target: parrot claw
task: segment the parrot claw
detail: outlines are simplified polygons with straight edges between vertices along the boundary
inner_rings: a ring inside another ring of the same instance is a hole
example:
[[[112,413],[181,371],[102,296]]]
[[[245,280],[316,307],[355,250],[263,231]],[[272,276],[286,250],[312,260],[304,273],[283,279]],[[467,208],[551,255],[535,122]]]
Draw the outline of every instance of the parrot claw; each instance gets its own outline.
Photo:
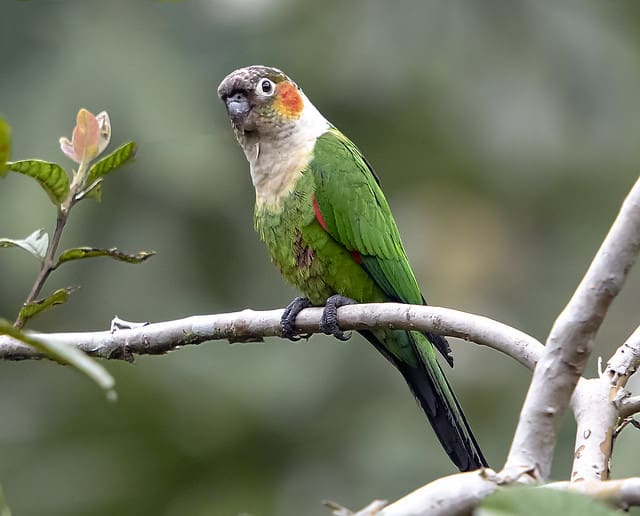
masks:
[[[281,336],[295,342],[300,340],[303,338],[307,339],[312,335],[308,333],[300,335],[297,334],[295,327],[295,320],[298,314],[303,310],[313,305],[307,297],[296,297],[288,304],[284,311],[280,321],[281,327]]]
[[[328,298],[320,322],[320,330],[327,335],[331,335],[342,341],[350,340],[352,332],[346,333],[340,330],[337,319],[337,309],[342,306],[349,305],[358,303],[354,300],[340,295],[334,295]]]

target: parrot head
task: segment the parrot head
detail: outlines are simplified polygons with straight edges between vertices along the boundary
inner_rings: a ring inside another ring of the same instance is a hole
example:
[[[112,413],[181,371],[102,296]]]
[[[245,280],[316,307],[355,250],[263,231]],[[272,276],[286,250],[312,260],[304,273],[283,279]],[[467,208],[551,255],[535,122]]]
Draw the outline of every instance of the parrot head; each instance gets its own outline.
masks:
[[[270,67],[256,65],[239,69],[226,76],[218,88],[218,95],[226,107],[228,115],[236,131],[242,134],[255,132],[257,136],[277,132],[284,128],[294,125],[303,113],[305,105],[305,97],[299,87],[280,70]]]
[[[295,82],[277,68],[255,65],[236,70],[223,79],[217,91],[231,121],[236,138],[249,162],[251,175],[256,192],[258,204],[265,202],[276,206],[280,197],[291,190],[293,184],[311,158],[317,138],[332,126],[312,104]]]

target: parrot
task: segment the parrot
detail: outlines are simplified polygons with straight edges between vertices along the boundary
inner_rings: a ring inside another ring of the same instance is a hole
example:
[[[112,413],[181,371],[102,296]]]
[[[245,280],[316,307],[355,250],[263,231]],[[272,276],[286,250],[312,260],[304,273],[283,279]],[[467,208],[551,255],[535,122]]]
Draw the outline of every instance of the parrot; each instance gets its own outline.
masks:
[[[376,174],[357,146],[324,117],[294,81],[277,68],[254,65],[235,70],[223,79],[217,90],[238,142],[248,161],[256,198],[254,212],[255,229],[266,246],[272,260],[284,277],[305,295],[294,299],[284,311],[281,322],[283,336],[296,341],[295,318],[301,310],[310,306],[324,307],[319,330],[342,340],[350,338],[338,326],[337,309],[345,304],[393,302],[422,305],[426,304],[403,246],[397,226]],[[444,450],[460,471],[470,471],[488,466],[458,401],[437,359],[436,349],[452,367],[451,347],[443,336],[427,332],[377,328],[359,332],[399,371],[430,422]]]

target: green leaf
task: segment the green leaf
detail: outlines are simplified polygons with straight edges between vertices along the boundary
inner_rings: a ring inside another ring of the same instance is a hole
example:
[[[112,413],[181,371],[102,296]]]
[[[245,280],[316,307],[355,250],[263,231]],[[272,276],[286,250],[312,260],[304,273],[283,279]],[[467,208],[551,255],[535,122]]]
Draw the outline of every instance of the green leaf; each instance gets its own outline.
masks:
[[[8,161],[10,153],[10,148],[11,132],[10,127],[3,118],[0,117],[0,176],[4,176],[6,172],[6,162]]]
[[[543,515],[582,516],[614,516],[620,513],[609,508],[592,497],[572,492],[540,487],[512,487],[499,490],[483,500],[477,509],[473,512],[473,516],[536,516]]]
[[[88,189],[85,194],[86,197],[96,199],[98,202],[101,201],[102,189],[100,179],[113,170],[123,165],[132,159],[135,155],[137,148],[135,142],[129,142],[122,145],[109,154],[93,164],[90,168],[88,173],[87,180]]]
[[[11,325],[6,321],[0,320],[0,334],[5,334],[19,340],[43,353],[47,354],[53,359],[63,364],[71,365],[94,381],[101,388],[105,391],[107,399],[115,401],[117,397],[114,390],[115,382],[112,376],[97,362],[80,350],[71,345],[59,342],[48,340],[45,335],[28,334],[21,331]]]
[[[0,238],[0,247],[19,247],[27,251],[37,257],[38,259],[43,260],[47,252],[49,241],[49,235],[42,229],[38,229],[24,239],[20,240],[5,238]]]
[[[26,322],[27,320],[44,311],[52,308],[57,305],[65,303],[68,299],[69,295],[76,289],[72,287],[68,287],[59,289],[49,296],[43,299],[37,300],[23,306],[19,311],[18,318]]]
[[[116,260],[131,263],[141,263],[157,253],[154,251],[144,251],[134,254],[123,253],[116,248],[102,249],[87,247],[80,247],[66,250],[62,252],[55,267],[57,267],[63,263],[74,260],[98,257],[109,257]]]
[[[70,187],[69,178],[65,170],[59,164],[37,160],[21,160],[23,161],[7,162],[7,169],[19,173],[35,178],[55,204],[60,204],[65,198],[69,191]]]

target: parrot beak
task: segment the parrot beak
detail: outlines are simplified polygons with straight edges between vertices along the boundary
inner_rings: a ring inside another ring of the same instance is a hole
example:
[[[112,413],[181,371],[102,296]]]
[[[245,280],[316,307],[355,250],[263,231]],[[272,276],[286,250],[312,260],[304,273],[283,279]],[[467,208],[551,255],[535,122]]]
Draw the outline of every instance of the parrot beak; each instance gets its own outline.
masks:
[[[225,103],[228,114],[234,123],[240,122],[248,114],[251,109],[251,107],[246,95],[241,92],[235,92],[235,93],[226,98]]]

